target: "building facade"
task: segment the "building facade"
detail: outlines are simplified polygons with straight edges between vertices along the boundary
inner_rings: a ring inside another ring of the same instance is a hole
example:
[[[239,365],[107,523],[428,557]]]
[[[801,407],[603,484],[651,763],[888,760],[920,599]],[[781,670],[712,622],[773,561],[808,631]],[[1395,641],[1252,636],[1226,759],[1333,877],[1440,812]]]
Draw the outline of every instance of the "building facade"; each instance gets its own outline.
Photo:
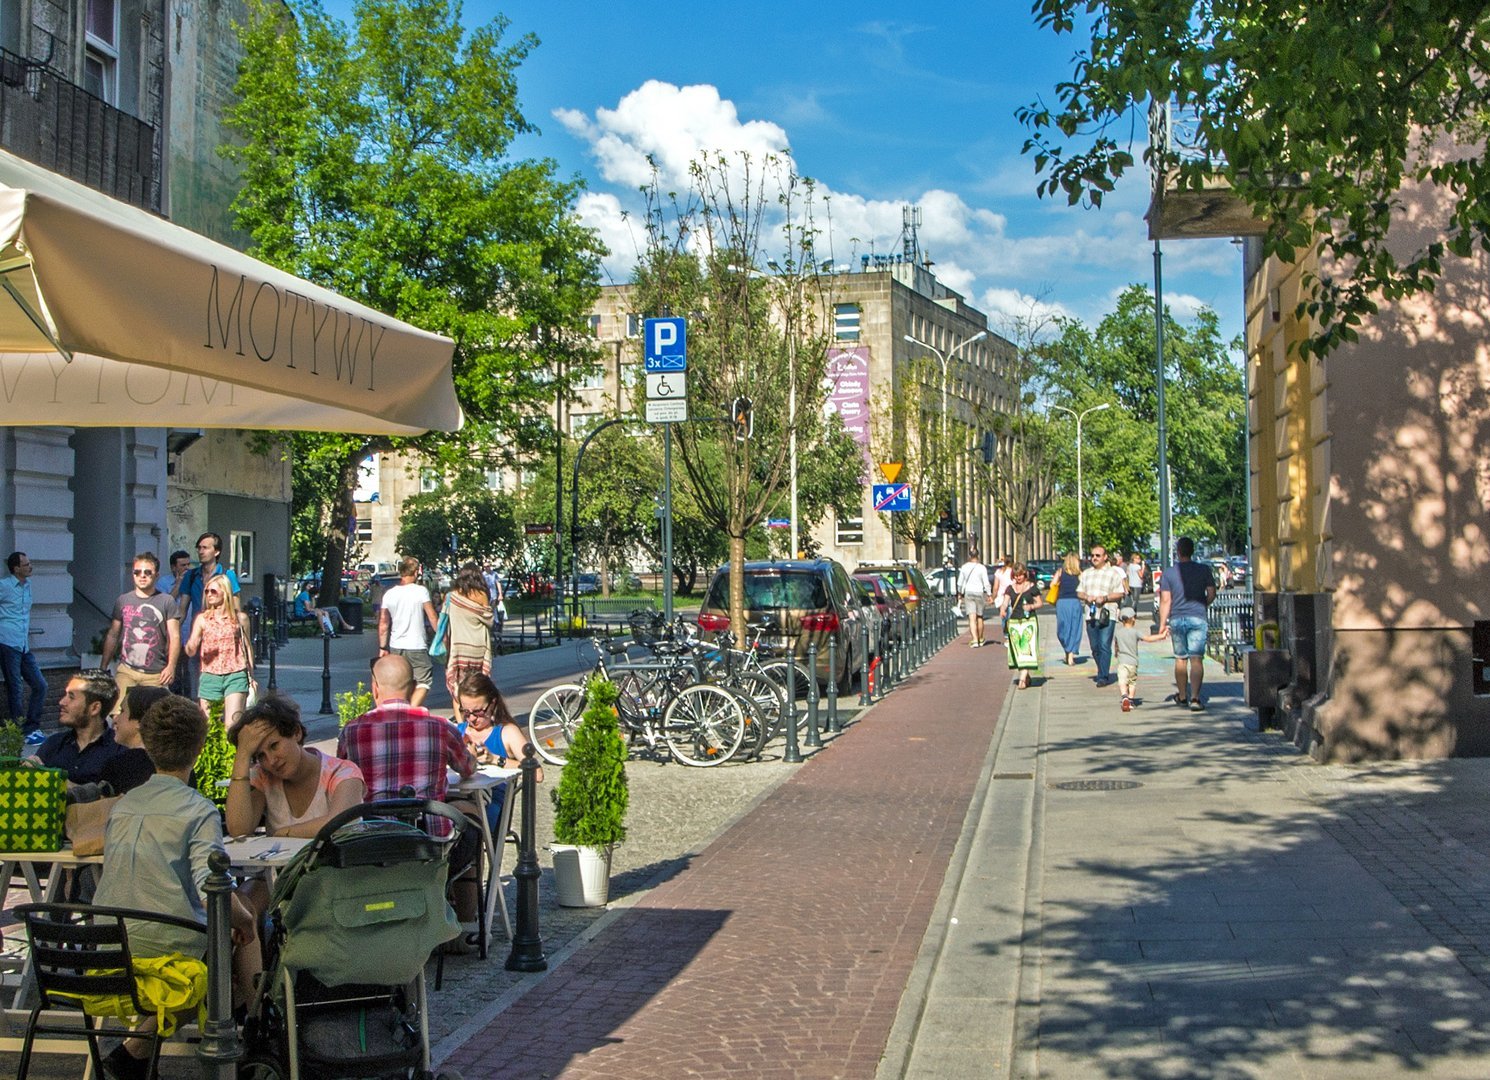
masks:
[[[1260,257],[1259,227],[1224,189],[1179,193],[1160,184],[1149,215],[1154,237],[1243,236],[1252,546],[1256,615],[1266,649],[1249,657],[1248,704],[1279,717],[1292,738],[1322,759],[1358,760],[1490,754],[1490,597],[1485,588],[1490,562],[1490,339],[1484,324],[1484,286],[1490,267],[1482,251],[1469,260],[1447,260],[1436,292],[1381,306],[1359,336],[1322,359],[1301,359],[1297,347],[1313,327],[1295,314],[1305,274],[1319,265],[1312,253],[1291,264]],[[1406,250],[1417,250],[1441,226],[1443,197],[1429,185],[1402,190],[1403,211],[1392,239]]]
[[[233,22],[247,20],[245,2],[202,5],[179,0],[0,0],[0,148],[219,241],[242,241],[231,229],[232,173],[215,151],[225,137],[220,123],[240,57]],[[129,586],[128,569],[135,553],[150,550],[164,561],[175,548],[192,550],[199,532],[214,530],[251,565],[239,565],[248,596],[256,594],[259,574],[288,569],[289,462],[279,453],[259,454],[247,434],[159,428],[0,427],[0,549],[28,551],[34,564],[33,646],[44,669],[64,673],[97,647],[116,596]]]

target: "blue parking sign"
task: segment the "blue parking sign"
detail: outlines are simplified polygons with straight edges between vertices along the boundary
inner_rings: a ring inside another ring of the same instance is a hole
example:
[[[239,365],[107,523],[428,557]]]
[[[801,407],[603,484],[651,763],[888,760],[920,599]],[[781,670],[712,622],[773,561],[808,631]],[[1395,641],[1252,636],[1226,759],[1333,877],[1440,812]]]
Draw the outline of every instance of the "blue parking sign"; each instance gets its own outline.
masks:
[[[643,327],[644,349],[644,371],[649,372],[677,372],[686,370],[686,319],[682,317],[645,318]]]

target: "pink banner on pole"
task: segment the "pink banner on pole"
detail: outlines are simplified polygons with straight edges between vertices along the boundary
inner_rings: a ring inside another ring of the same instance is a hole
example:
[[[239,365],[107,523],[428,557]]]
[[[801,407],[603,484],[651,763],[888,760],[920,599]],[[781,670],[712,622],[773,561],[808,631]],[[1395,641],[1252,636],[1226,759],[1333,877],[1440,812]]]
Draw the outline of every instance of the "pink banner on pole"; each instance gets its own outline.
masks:
[[[841,418],[844,427],[864,449],[866,468],[871,464],[869,458],[869,404],[870,400],[869,373],[870,350],[868,346],[862,346],[830,348],[827,360],[825,382],[828,392],[825,409],[829,413],[836,412]]]

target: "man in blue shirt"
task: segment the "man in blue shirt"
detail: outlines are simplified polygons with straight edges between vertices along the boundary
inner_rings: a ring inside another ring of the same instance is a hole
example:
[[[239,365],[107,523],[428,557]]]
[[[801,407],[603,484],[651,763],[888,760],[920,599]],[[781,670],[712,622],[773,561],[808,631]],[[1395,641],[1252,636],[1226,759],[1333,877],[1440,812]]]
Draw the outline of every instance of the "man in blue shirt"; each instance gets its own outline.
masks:
[[[31,744],[39,741],[42,712],[47,691],[47,683],[30,648],[30,616],[33,600],[29,579],[33,569],[30,559],[24,552],[16,551],[7,556],[7,567],[11,576],[0,580],[0,666],[5,676],[9,713],[12,720],[20,722]],[[31,690],[23,720],[21,686],[23,679]]]

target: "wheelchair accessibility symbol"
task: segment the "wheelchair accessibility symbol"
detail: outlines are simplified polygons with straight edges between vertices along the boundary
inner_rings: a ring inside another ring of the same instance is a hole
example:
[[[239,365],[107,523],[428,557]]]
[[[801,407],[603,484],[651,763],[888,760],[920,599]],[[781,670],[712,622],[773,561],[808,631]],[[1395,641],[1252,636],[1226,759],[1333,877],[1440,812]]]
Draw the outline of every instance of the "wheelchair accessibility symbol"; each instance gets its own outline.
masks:
[[[669,372],[665,373],[646,373],[646,395],[648,399],[659,400],[678,399],[686,396],[686,372]]]

